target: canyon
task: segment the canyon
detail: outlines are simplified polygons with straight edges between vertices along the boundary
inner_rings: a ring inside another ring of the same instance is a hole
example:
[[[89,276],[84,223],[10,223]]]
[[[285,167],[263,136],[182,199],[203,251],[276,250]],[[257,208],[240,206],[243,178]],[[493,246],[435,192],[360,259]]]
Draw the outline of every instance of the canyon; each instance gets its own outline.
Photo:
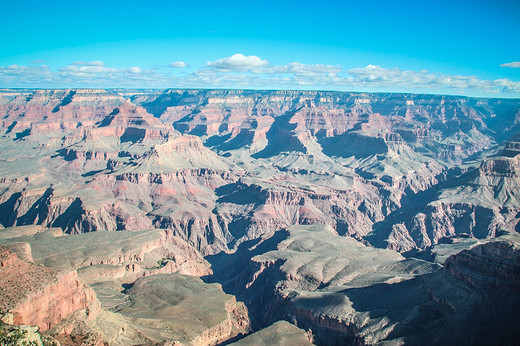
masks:
[[[38,89],[0,89],[0,315],[10,329],[18,325],[38,326],[39,332],[64,344],[179,344],[212,345],[221,343],[351,345],[378,344],[508,344],[518,339],[520,270],[520,100],[433,95],[316,91],[89,89],[54,90]]]

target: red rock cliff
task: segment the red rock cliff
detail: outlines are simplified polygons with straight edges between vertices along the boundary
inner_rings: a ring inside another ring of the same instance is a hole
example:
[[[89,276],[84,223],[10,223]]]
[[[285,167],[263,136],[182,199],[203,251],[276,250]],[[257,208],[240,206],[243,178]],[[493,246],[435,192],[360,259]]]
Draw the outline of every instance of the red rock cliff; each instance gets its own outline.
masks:
[[[4,247],[0,247],[0,311],[13,314],[14,325],[36,325],[43,331],[51,328],[73,312],[80,309],[88,309],[90,315],[97,310],[95,294],[93,290],[85,286],[78,280],[76,271],[66,272],[58,272],[46,267],[38,266],[20,259],[13,253]]]

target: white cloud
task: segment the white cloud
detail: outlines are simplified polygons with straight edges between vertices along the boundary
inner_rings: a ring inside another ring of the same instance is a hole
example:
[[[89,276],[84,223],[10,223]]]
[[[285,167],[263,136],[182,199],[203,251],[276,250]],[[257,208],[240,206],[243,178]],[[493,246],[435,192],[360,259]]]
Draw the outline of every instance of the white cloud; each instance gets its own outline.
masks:
[[[289,64],[277,66],[264,66],[248,70],[240,70],[230,74],[228,69],[201,69],[183,80],[188,86],[197,87],[243,88],[288,89],[296,89],[300,88],[311,89],[324,89],[368,91],[392,91],[426,93],[454,93],[475,96],[494,94],[507,94],[512,95],[520,92],[520,83],[508,79],[484,80],[474,76],[448,75],[430,72],[426,70],[414,71],[395,68],[390,69],[372,65],[343,71],[339,66],[316,64],[304,64],[295,62]]]
[[[184,68],[188,66],[186,62],[182,61],[178,61],[171,63],[169,66],[169,67],[174,68]]]
[[[26,66],[14,64],[6,67],[0,65],[0,84],[7,86],[20,87],[35,86],[39,83],[53,84],[52,83],[54,75],[47,65],[31,66]]]
[[[500,65],[501,67],[516,68],[520,68],[520,62],[511,62],[509,63],[505,63]]]
[[[58,69],[59,72],[66,75],[77,76],[86,76],[94,74],[103,73],[113,73],[118,71],[118,69],[114,68],[105,67],[104,63],[100,61],[96,61],[92,62],[72,62],[69,66],[63,67]]]
[[[318,64],[314,65],[294,62],[289,64],[278,66],[265,66],[248,70],[234,70],[232,74],[228,69],[223,70],[221,69],[203,68],[196,71],[182,80],[185,84],[184,86],[196,87],[197,83],[201,87],[236,88],[283,89],[298,89],[302,88],[307,89],[317,88],[340,89],[338,82],[340,79],[337,74],[341,72],[341,68],[336,66]]]
[[[88,63],[80,62],[76,62],[56,70],[51,70],[47,65],[31,66],[13,65],[5,67],[0,65],[0,85],[10,87],[66,88],[77,87],[94,87],[98,88],[125,87],[135,88],[152,87],[170,87],[174,84],[175,76],[157,71],[152,69],[147,70],[135,66],[120,69],[111,67],[107,67],[103,62],[98,61]]]
[[[97,61],[87,62],[78,61],[76,62],[71,63],[71,65],[78,65],[83,66],[81,65],[88,66],[105,66],[105,63],[101,61]]]
[[[484,93],[505,93],[520,92],[520,82],[515,82],[508,79],[486,80],[482,80],[475,76],[463,76],[457,75],[451,76],[443,74],[433,73],[425,70],[419,71],[409,71],[396,68],[388,69],[372,65],[361,68],[355,68],[348,71],[349,76],[347,80],[354,85],[361,85],[388,88],[397,88],[410,90],[417,89],[437,91],[442,89],[456,91],[464,94],[468,90],[478,91]]]
[[[290,74],[310,76],[315,76],[323,74],[335,75],[341,72],[341,68],[337,66],[318,64],[305,64],[294,62],[286,65],[278,66],[266,67],[262,67],[254,69],[251,72],[258,74]]]
[[[142,72],[141,68],[133,66],[134,67],[130,67],[128,70],[128,72],[133,73],[140,73]]]
[[[268,60],[264,60],[257,56],[245,56],[242,54],[234,54],[234,55],[211,62],[207,62],[206,66],[208,67],[226,71],[231,71],[236,70],[240,71],[249,70],[261,67],[269,64]]]
[[[101,61],[87,62],[89,63],[81,62],[74,62],[67,66],[58,69],[58,76],[65,77],[84,77],[89,78],[95,76],[102,78],[111,78],[113,79],[118,76],[122,76],[126,74],[140,74],[144,71],[139,67],[133,66],[127,69],[120,69],[116,68],[108,67]]]
[[[5,87],[71,88],[77,87],[112,88],[168,88],[172,87],[203,88],[246,88],[269,89],[312,89],[358,91],[378,91],[401,92],[459,94],[471,96],[487,96],[491,95],[516,97],[520,96],[520,82],[507,79],[486,80],[473,76],[451,75],[430,72],[425,70],[415,71],[371,65],[345,70],[338,66],[319,64],[306,64],[295,62],[283,65],[268,66],[268,62],[257,57],[252,58],[243,56],[238,59],[227,58],[218,60],[209,67],[204,67],[192,73],[179,75],[172,72],[164,72],[160,69],[145,69],[135,66],[124,68],[111,67],[100,61],[78,62],[53,70],[45,65],[20,65],[0,66],[0,86]]]
[[[236,88],[257,88],[270,89],[274,88],[291,89],[305,88],[309,89],[314,87],[327,88],[333,88],[341,79],[337,76],[341,72],[341,68],[337,66],[320,64],[304,64],[295,62],[284,65],[274,66],[266,66],[268,62],[257,57],[256,63],[251,63],[247,69],[243,66],[246,64],[239,65],[238,62],[243,60],[242,58],[234,60],[236,62],[234,69],[230,68],[231,63],[228,61],[233,57],[218,60],[212,64],[208,63],[212,67],[218,63],[219,68],[203,68],[184,78],[186,85],[193,87],[198,84],[203,87]],[[255,65],[263,65],[258,67],[252,67]]]
[[[109,87],[170,87],[174,78],[173,76],[150,69],[149,70],[134,66],[127,68],[115,68],[106,66],[101,62],[96,62],[96,64],[89,63],[80,65],[74,64],[58,69],[55,77],[58,81],[67,85],[82,85],[108,88]]]

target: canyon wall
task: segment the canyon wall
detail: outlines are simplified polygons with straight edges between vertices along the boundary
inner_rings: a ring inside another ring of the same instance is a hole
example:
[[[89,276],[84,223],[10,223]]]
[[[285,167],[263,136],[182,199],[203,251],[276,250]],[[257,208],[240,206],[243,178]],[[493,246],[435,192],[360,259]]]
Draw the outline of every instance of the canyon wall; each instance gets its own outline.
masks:
[[[517,225],[518,200],[516,194],[517,151],[513,137],[519,130],[520,106],[517,100],[481,99],[447,96],[296,91],[184,90],[20,90],[7,93],[2,99],[2,167],[0,203],[0,223],[4,227],[35,224],[60,228],[71,234],[103,230],[141,230],[147,228],[168,228],[206,255],[228,250],[269,231],[297,224],[327,223],[340,235],[365,239],[374,245],[404,252],[428,247],[447,237],[465,233],[480,238],[493,237],[499,228],[514,229]],[[464,184],[477,185],[486,191],[485,198],[471,198],[479,189],[467,190],[463,198],[452,197],[456,180]],[[508,199],[507,211],[503,204]]]

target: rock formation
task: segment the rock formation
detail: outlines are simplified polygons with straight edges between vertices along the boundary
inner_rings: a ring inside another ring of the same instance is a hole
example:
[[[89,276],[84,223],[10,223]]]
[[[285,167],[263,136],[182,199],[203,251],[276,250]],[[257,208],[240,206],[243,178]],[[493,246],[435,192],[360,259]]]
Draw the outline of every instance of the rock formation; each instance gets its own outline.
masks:
[[[52,328],[72,313],[80,309],[88,311],[87,315],[94,314],[96,310],[96,296],[92,289],[83,285],[78,279],[76,271],[63,272],[35,265],[19,259],[17,255],[4,247],[0,246],[0,312],[12,315],[12,324],[36,325],[43,331]]]
[[[14,297],[10,280],[0,287],[10,309],[19,308],[17,323],[29,323],[48,330],[64,343],[144,344],[176,341],[203,344],[237,341],[245,334],[244,342],[285,342],[287,334],[303,342],[302,333],[314,336],[313,342],[350,344],[407,343],[490,340],[492,327],[501,333],[497,339],[506,343],[516,337],[505,317],[514,322],[518,281],[516,235],[520,230],[520,100],[469,98],[456,96],[308,91],[210,90],[58,90],[0,90],[0,246],[5,247],[5,268],[15,265],[27,272],[27,290]],[[210,312],[194,311],[185,321],[199,325],[191,335],[165,316],[195,299],[197,293],[216,297]],[[70,308],[48,310],[34,301],[36,293],[87,297],[75,299]],[[102,307],[96,314],[84,313],[94,296],[95,291]],[[28,315],[25,301],[42,311],[38,318]],[[41,276],[41,282],[29,281],[32,274]],[[162,308],[151,303],[159,299],[165,302]],[[175,299],[177,288],[187,293]],[[203,281],[181,275],[201,276]]]
[[[127,290],[121,298],[121,303],[116,305],[112,310],[117,312],[129,320],[134,327],[149,340],[156,342],[167,341],[176,341],[196,345],[214,345],[234,337],[239,333],[245,333],[249,331],[249,320],[247,314],[247,309],[232,296],[224,294],[218,284],[205,284],[198,278],[173,274],[167,275],[155,275],[137,280],[132,287]]]
[[[0,271],[2,275],[0,286],[1,311],[11,316],[10,325],[36,325],[42,331],[49,330],[59,340],[66,343],[79,344],[87,343],[96,344],[145,344],[170,341],[189,342],[196,345],[209,345],[224,341],[249,331],[249,321],[247,309],[233,297],[222,292],[218,284],[206,284],[194,276],[207,276],[212,273],[209,265],[196,250],[181,239],[164,230],[148,230],[132,232],[97,232],[74,235],[63,234],[60,229],[46,229],[36,226],[7,228],[3,235],[0,260]],[[20,260],[17,255],[6,247],[24,254],[28,251],[35,264]],[[197,304],[201,296],[207,297],[204,305]],[[163,301],[162,310],[155,305],[159,299]]]
[[[268,327],[254,333],[232,344],[235,345],[278,345],[297,346],[312,345],[312,340],[306,332],[285,321],[279,321]]]
[[[419,193],[437,190],[457,176],[453,169],[468,157],[494,146],[518,131],[519,105],[516,100],[494,100],[439,96],[324,92],[193,90],[140,91],[70,90],[23,90],[12,92],[5,90],[0,108],[5,114],[2,120],[2,194],[0,198],[0,223],[4,226],[39,224],[48,227],[59,227],[69,234],[102,230],[140,230],[146,228],[168,228],[206,254],[231,249],[246,240],[256,238],[274,227],[278,229],[295,224],[327,223],[334,227],[338,234],[363,238],[376,231],[377,240],[367,239],[378,246],[387,245],[399,251],[425,248],[454,233],[451,218],[470,219],[475,207],[451,203],[431,203],[408,224],[380,225],[388,216],[400,214],[411,217],[408,205]],[[487,209],[483,222],[469,222],[462,233],[473,232],[478,237],[491,237],[501,222],[500,211]],[[420,218],[423,213],[436,215],[442,228],[435,230]],[[515,141],[504,147],[505,159],[514,160]],[[502,158],[499,164],[484,163],[481,170],[506,169]],[[227,191],[243,190],[251,199],[242,201]],[[502,227],[515,227],[514,222]]]
[[[468,344],[484,342],[493,343],[512,343],[518,336],[518,330],[510,327],[520,320],[516,311],[520,303],[518,296],[511,293],[517,291],[519,274],[518,236],[505,236],[450,256],[444,266],[412,258],[406,259],[392,251],[372,248],[348,238],[337,239],[329,225],[295,226],[254,243],[243,246],[236,253],[212,258],[217,279],[246,303],[254,315],[253,326],[265,326],[279,319],[291,320],[300,328],[311,329],[318,344],[373,344],[388,343],[403,344],[425,342],[439,344],[454,342]],[[230,272],[228,268],[236,268]]]

